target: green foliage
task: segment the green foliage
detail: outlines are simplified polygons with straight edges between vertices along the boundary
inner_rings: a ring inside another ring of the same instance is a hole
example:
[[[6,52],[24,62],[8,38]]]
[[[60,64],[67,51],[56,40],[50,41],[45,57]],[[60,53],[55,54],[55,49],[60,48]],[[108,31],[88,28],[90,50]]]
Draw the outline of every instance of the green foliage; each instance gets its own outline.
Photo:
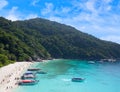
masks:
[[[18,28],[15,26],[17,25],[12,22],[1,17],[0,18],[0,54],[5,55],[8,59],[9,60],[18,61],[29,60],[30,58],[34,58],[34,54],[35,56],[36,54],[37,58],[50,58],[50,54],[47,51],[39,42],[40,41],[36,39],[35,36],[30,36],[33,34],[29,35],[29,33],[30,33],[28,29],[26,28],[27,29]],[[0,63],[0,66],[6,65],[7,64]],[[27,33],[23,32],[25,31],[29,32]],[[12,62],[10,61],[5,61],[8,62]]]
[[[115,43],[104,41],[103,41],[92,36],[88,34],[84,33],[81,32],[72,27],[61,24],[60,24],[56,22],[51,21],[38,18],[34,19],[24,21],[20,21],[14,22],[18,28],[22,28],[22,31],[27,34],[29,35],[38,41],[49,53],[52,57],[57,58],[66,58],[71,59],[69,58],[76,59],[93,59],[110,58],[119,58],[120,56],[120,45]]]
[[[2,54],[0,54],[0,67],[5,66],[3,65],[8,65],[10,63],[14,63],[14,61],[8,59],[8,57]]]
[[[119,58],[120,56],[120,45],[115,43],[104,41],[96,38],[88,34],[84,33],[83,33],[72,27],[66,25],[51,21],[39,18],[28,20],[22,21],[18,21],[12,22],[8,20],[1,17],[0,18],[0,53],[1,55],[5,55],[7,58],[7,59],[15,61],[16,60],[18,61],[29,60],[31,57],[32,59],[37,58],[41,58],[46,59],[51,57],[56,58],[78,59],[92,59],[111,58]],[[0,62],[0,66],[4,65],[3,64],[1,60]]]

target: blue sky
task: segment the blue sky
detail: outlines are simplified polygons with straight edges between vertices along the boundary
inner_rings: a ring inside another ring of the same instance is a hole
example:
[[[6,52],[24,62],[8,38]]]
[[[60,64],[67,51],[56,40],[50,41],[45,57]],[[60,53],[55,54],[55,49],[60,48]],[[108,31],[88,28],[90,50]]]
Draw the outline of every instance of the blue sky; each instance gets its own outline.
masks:
[[[39,17],[44,18],[62,23],[73,26],[83,32],[91,34],[101,39],[102,39],[115,42],[120,43],[120,0],[0,0],[0,16],[2,16],[6,18],[14,21],[17,20],[22,20]]]

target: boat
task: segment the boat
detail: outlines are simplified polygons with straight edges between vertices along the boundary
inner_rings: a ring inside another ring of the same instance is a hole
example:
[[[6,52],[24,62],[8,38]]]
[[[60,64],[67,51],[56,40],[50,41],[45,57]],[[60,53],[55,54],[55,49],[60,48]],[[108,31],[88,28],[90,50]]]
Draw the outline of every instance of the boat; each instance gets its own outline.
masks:
[[[88,61],[89,64],[95,64],[95,62],[93,61]]]
[[[83,82],[85,80],[82,78],[72,78],[71,81],[74,82]]]
[[[35,73],[40,74],[47,74],[47,72],[42,71],[38,71]]]
[[[31,71],[28,71],[24,73],[24,75],[28,75],[31,74],[35,75],[35,72]]]
[[[33,79],[37,77],[33,74],[25,74],[20,78],[23,79]]]
[[[42,69],[37,68],[32,68],[30,69],[26,69],[29,71],[38,71]]]
[[[38,83],[40,81],[38,80],[22,80],[17,84],[22,85],[34,85]]]

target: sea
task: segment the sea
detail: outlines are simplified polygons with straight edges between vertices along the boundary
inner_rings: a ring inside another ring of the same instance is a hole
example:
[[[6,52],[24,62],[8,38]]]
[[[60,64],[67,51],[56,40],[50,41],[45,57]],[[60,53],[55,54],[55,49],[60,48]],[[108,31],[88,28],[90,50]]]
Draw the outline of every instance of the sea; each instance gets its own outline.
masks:
[[[15,90],[14,88],[13,92],[120,92],[120,63],[119,61],[115,63],[109,62],[102,62],[89,63],[89,61],[75,60],[69,60],[60,59],[56,60],[50,60],[43,62],[39,62],[35,63],[30,67],[33,68],[39,68],[43,71],[47,72],[47,74],[37,74],[37,75],[36,79],[39,80],[38,84],[34,85],[30,85],[18,86]],[[71,79],[73,78],[84,78],[84,81],[80,82],[72,82]]]

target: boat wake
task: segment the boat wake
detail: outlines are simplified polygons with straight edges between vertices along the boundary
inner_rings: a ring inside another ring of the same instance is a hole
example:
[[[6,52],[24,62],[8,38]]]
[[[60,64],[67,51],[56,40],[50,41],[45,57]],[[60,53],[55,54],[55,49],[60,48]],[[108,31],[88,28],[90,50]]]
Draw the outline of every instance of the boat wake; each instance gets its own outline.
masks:
[[[70,79],[61,79],[62,81],[66,81],[67,82],[72,80]]]

